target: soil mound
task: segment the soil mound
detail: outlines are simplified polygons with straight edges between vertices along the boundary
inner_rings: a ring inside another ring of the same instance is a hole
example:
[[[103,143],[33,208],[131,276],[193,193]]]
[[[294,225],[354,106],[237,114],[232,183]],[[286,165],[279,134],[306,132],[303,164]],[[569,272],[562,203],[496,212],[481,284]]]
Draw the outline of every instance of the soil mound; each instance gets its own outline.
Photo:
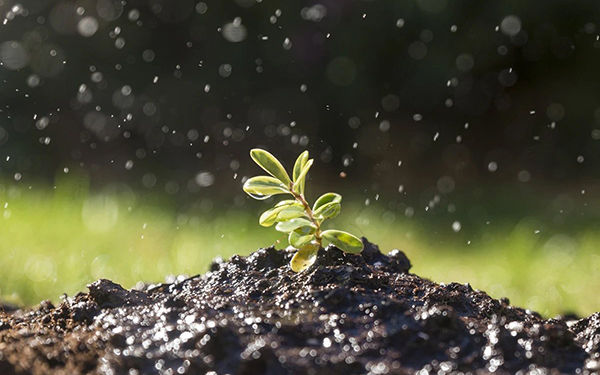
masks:
[[[409,273],[410,263],[402,251],[395,250],[384,256],[376,246],[365,241],[365,249],[361,255],[348,255],[333,247],[320,251],[316,263],[304,272],[295,275],[287,265],[293,253],[272,248],[261,249],[246,257],[234,256],[228,261],[216,260],[208,273],[188,278],[179,277],[171,283],[142,286],[136,290],[127,290],[108,280],[98,280],[89,286],[89,292],[66,298],[57,307],[44,301],[35,310],[0,311],[0,374],[276,374],[384,374],[519,373],[523,374],[592,373],[600,371],[600,312],[581,320],[543,319],[536,313],[508,305],[508,300],[496,300],[468,285],[455,284],[441,285]]]

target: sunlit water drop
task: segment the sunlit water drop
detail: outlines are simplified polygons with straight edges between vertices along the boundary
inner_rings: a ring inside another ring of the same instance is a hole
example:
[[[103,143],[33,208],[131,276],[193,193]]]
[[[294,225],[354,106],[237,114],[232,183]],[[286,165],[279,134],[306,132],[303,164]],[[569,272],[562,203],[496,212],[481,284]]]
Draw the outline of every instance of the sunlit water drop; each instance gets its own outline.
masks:
[[[271,197],[273,195],[262,195],[258,194],[248,193],[249,196],[257,200],[265,200]]]
[[[284,49],[289,50],[292,48],[292,43],[290,39],[286,37],[284,40],[282,45]]]
[[[230,23],[225,24],[222,29],[222,34],[225,39],[230,42],[236,43],[241,42],[246,39],[247,33],[246,27],[243,25],[240,17],[237,17]]]
[[[97,31],[99,26],[98,22],[95,18],[90,16],[86,16],[79,21],[77,27],[79,34],[85,37],[90,37],[94,35]]]
[[[452,230],[455,232],[459,232],[461,230],[462,226],[460,222],[458,221],[454,221],[452,224]]]

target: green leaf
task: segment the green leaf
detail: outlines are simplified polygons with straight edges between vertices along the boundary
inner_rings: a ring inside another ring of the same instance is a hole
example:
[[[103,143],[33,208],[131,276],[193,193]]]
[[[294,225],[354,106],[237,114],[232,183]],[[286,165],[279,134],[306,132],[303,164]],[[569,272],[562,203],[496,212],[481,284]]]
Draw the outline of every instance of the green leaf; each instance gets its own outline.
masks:
[[[288,240],[291,246],[292,246],[296,248],[300,248],[314,240],[315,238],[314,234],[310,234],[306,235],[300,234],[295,231],[291,231],[289,235]]]
[[[336,216],[340,213],[341,209],[341,204],[338,202],[331,202],[325,204],[321,206],[315,211],[314,212],[314,216],[320,220],[322,220],[335,217]]]
[[[326,244],[331,243],[340,249],[345,252],[350,253],[356,254],[361,252],[363,248],[363,244],[361,240],[355,236],[349,233],[337,230],[327,230],[321,233],[322,238]]]
[[[278,206],[280,207],[275,207],[266,211],[262,213],[259,219],[259,224],[266,227],[271,226],[277,221],[278,214],[283,210],[289,206]]]
[[[300,272],[310,267],[314,263],[316,259],[319,246],[313,243],[309,243],[299,249],[296,253],[292,258],[290,262],[290,268],[295,272]]]
[[[302,171],[308,159],[309,154],[308,151],[305,151],[299,155],[294,165],[293,172],[293,179],[295,186],[294,190],[301,194],[305,193],[304,192],[304,181],[297,183],[298,177]]]
[[[279,221],[285,221],[303,216],[305,212],[303,206],[298,202],[294,200],[285,200],[276,204],[273,208],[268,210],[263,213],[259,219],[259,223],[263,226],[270,226]]]
[[[292,219],[288,221],[283,222],[279,222],[276,226],[276,230],[281,232],[288,233],[297,229],[304,226],[309,226],[313,224],[308,220],[304,218],[295,218],[297,219]]]
[[[281,163],[270,153],[262,149],[251,149],[250,154],[251,158],[263,169],[274,177],[278,179],[287,187],[290,185],[291,181],[287,173]]]
[[[308,172],[314,161],[315,160],[311,159],[306,162],[294,183],[294,191],[295,191],[301,194],[304,194],[305,179]]]
[[[320,207],[328,203],[334,202],[341,203],[342,200],[342,196],[336,193],[330,192],[322,195],[317,199],[313,206],[313,211],[316,211]]]
[[[274,206],[277,207],[291,205],[296,205],[302,207],[302,204],[297,201],[292,199],[293,200],[284,200],[279,202]]]
[[[277,216],[276,221],[287,221],[292,219],[299,218],[305,215],[305,212],[302,206],[289,205],[287,206],[280,206],[284,208],[279,212]]]
[[[296,181],[302,170],[308,159],[309,154],[308,151],[303,151],[298,157],[294,165],[293,174],[293,181]]]
[[[243,186],[243,190],[252,197],[256,199],[266,199],[272,195],[289,193],[289,190],[278,179],[268,176],[257,176],[248,179]]]
[[[316,227],[313,225],[304,225],[295,229],[294,232],[295,232],[301,235],[305,235],[314,234],[316,231]]]

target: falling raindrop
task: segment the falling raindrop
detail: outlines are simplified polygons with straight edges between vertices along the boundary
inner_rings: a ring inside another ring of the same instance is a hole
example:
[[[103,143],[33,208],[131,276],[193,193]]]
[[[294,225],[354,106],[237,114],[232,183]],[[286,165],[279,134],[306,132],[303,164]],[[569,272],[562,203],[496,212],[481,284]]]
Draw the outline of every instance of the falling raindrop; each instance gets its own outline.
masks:
[[[83,18],[78,22],[77,28],[79,33],[79,34],[85,37],[90,37],[94,35],[97,31],[99,26],[98,22],[95,17],[88,16]]]
[[[386,132],[389,131],[390,127],[390,122],[386,120],[380,122],[379,126],[379,130],[382,132]]]
[[[125,44],[126,43],[124,38],[120,37],[115,40],[115,46],[117,49],[121,49],[124,48]]]
[[[140,16],[140,11],[137,9],[131,9],[128,14],[128,19],[133,22],[138,20]]]
[[[461,230],[462,226],[460,222],[458,221],[454,221],[452,224],[452,230],[455,232],[459,232]]]
[[[286,50],[290,50],[292,48],[292,44],[291,40],[287,37],[286,37],[283,42],[283,48]]]
[[[320,22],[327,14],[327,9],[324,5],[320,4],[316,4],[310,7],[306,7],[301,10],[301,17],[306,20],[314,22]]]
[[[518,174],[518,180],[521,182],[527,182],[531,179],[531,175],[529,171],[525,170],[521,170]]]
[[[514,15],[509,15],[504,18],[501,23],[500,26],[501,31],[506,35],[510,36],[514,36],[518,34],[521,30],[521,22],[520,18]]]
[[[7,41],[0,44],[0,61],[5,68],[12,70],[18,70],[24,67],[28,64],[29,60],[29,54],[20,42],[14,41]]]
[[[218,72],[221,77],[225,78],[229,77],[232,73],[232,66],[229,64],[223,64],[219,66]],[[205,92],[206,90],[206,85],[205,87]]]
[[[30,87],[37,87],[40,83],[40,77],[34,73],[27,78],[27,85]]]
[[[246,39],[247,33],[246,27],[243,25],[240,17],[237,17],[230,23],[225,24],[222,29],[222,34],[225,39],[231,42],[236,43],[240,42]]]
[[[45,116],[43,116],[36,121],[35,125],[38,130],[44,130],[49,124],[49,118]]]
[[[348,124],[350,128],[354,129],[358,129],[360,126],[360,120],[359,118],[355,116],[356,117],[352,117],[348,120]]]
[[[204,2],[199,2],[196,6],[195,8],[197,13],[201,14],[205,14],[207,12],[208,8],[207,4]]]

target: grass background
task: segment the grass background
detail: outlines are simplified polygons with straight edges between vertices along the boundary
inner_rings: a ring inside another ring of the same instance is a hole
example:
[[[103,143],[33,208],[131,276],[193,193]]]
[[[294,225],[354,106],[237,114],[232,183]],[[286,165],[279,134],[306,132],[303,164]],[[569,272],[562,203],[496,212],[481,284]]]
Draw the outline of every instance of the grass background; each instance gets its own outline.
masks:
[[[85,184],[61,183],[53,189],[30,188],[23,186],[0,185],[0,299],[14,303],[32,305],[44,299],[58,300],[61,293],[74,294],[85,289],[85,285],[98,278],[109,278],[129,288],[139,281],[160,282],[168,275],[204,273],[213,257],[244,254],[286,239],[272,229],[258,227],[256,214],[268,207],[264,202],[248,202],[245,207],[219,209],[212,203],[183,210],[155,197],[142,197],[124,189],[92,194]],[[456,216],[462,218],[460,232],[454,232],[448,215],[423,214],[408,218],[398,206],[391,210],[382,201],[346,203],[335,225],[359,235],[364,235],[386,252],[398,247],[406,252],[413,265],[412,272],[439,282],[468,282],[475,288],[484,290],[495,298],[508,297],[513,304],[538,311],[546,316],[573,312],[584,316],[600,309],[597,291],[600,286],[600,234],[593,208],[584,203],[571,217],[561,218],[558,228],[549,223],[548,210],[552,210],[544,198],[515,200],[514,194],[496,194],[497,198],[486,206],[471,204],[467,195],[457,207],[473,207],[476,213],[469,218],[468,212],[457,211]]]

